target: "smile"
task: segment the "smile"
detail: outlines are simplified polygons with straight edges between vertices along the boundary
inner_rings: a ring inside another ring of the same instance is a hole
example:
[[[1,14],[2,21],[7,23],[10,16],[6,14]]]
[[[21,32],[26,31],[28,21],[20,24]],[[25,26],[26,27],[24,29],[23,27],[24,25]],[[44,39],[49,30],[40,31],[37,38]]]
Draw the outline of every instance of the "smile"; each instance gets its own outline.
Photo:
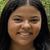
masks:
[[[19,33],[17,34],[26,35],[31,35],[33,33],[31,32],[21,31],[16,33]]]
[[[28,38],[33,34],[30,32],[18,32],[17,34],[24,38]]]

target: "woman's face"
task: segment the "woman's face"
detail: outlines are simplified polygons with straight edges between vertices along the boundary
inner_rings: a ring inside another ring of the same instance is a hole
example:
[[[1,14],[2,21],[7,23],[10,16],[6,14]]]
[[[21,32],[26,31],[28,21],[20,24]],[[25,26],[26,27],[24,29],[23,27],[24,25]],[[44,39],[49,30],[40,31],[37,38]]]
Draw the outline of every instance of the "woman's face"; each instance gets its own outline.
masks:
[[[39,11],[40,10],[36,10],[38,9],[33,6],[29,6],[25,5],[25,6],[20,7],[15,10],[10,16],[8,22],[8,31],[9,35],[13,41],[21,45],[26,45],[32,43],[34,40],[39,34],[41,27],[41,15]]]

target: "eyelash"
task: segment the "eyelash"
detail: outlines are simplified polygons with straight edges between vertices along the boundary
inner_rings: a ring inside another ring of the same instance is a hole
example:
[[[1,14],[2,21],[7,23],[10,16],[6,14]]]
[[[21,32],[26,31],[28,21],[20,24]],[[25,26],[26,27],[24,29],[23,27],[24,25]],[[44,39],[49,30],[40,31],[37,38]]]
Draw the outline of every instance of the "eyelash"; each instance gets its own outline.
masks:
[[[31,19],[33,20],[29,20],[32,21],[38,21],[38,19]]]
[[[40,20],[36,19],[35,19],[28,20],[32,23],[36,23]],[[19,23],[23,21],[22,19],[17,19],[19,18],[15,19],[14,18],[15,22]]]
[[[29,21],[32,23],[36,23],[40,20],[36,19],[33,19]]]
[[[17,22],[22,22],[22,19],[13,19]]]

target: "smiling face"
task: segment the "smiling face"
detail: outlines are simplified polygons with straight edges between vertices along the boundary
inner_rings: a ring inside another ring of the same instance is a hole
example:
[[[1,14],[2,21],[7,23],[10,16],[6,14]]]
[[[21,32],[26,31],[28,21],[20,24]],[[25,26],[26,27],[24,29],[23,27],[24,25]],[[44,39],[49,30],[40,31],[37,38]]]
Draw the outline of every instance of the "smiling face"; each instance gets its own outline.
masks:
[[[39,11],[40,10],[38,10],[33,6],[29,6],[25,5],[25,6],[20,7],[13,12],[10,16],[9,20],[8,21],[8,32],[12,40],[17,43],[21,45],[26,45],[32,43],[34,39],[38,36],[41,28],[41,15]]]

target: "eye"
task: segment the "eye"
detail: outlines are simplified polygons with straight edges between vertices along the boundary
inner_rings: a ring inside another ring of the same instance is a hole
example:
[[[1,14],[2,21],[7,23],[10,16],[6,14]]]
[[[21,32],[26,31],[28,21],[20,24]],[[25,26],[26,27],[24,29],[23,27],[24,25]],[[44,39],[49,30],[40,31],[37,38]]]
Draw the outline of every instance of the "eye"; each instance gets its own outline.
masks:
[[[32,23],[36,23],[40,20],[38,19],[31,19],[30,22]]]
[[[19,18],[15,18],[14,21],[17,23],[19,23],[23,21],[23,20]]]

